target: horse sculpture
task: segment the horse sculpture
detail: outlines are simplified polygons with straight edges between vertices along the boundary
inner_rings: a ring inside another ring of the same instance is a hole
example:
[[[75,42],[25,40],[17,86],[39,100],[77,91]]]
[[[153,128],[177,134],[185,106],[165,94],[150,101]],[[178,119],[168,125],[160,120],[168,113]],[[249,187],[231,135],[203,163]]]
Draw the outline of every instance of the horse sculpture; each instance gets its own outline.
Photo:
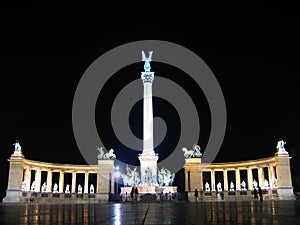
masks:
[[[114,155],[114,151],[115,150],[111,149],[106,153],[104,153],[103,149],[105,148],[103,147],[96,147],[96,148],[98,152],[97,158],[100,159],[115,159],[116,157],[115,153]]]
[[[189,150],[185,147],[183,147],[182,150],[184,152],[184,156],[185,158],[189,158],[193,156],[194,152],[194,150]]]
[[[196,158],[202,157],[202,155],[200,151],[201,150],[199,145],[194,144],[193,146],[193,150],[189,150],[185,147],[182,148],[182,150],[184,153],[184,157],[187,158],[195,157]]]

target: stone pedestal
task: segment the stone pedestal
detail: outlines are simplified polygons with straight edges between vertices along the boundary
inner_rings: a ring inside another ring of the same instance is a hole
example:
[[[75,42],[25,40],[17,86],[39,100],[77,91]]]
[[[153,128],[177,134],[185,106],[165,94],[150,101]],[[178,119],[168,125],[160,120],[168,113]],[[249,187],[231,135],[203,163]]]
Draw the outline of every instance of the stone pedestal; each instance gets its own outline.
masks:
[[[157,184],[157,167],[158,155],[153,153],[154,154],[140,154],[138,158],[139,158],[140,163],[141,177],[141,184],[145,184],[145,170],[149,168],[151,169],[152,175],[152,184]]]
[[[295,195],[293,194],[293,190],[291,178],[290,165],[290,158],[288,152],[284,151],[279,151],[275,154],[277,163],[276,170],[277,178],[278,182],[278,186],[277,191],[279,200],[293,200],[295,199]]]
[[[3,200],[3,202],[21,202],[23,201],[22,194],[22,182],[24,166],[23,163],[24,155],[20,152],[15,152],[13,153],[8,161],[10,162],[9,176],[8,185],[6,193],[6,197]]]
[[[202,175],[202,171],[200,170],[201,158],[189,158],[185,159],[185,165],[184,165],[186,181],[186,191],[194,191],[196,188],[199,192],[199,190],[203,189],[203,182]]]
[[[113,181],[112,177],[115,169],[114,166],[114,160],[98,160],[97,173],[97,194],[99,194],[101,200],[104,201],[108,201],[110,192],[113,192],[112,187]]]

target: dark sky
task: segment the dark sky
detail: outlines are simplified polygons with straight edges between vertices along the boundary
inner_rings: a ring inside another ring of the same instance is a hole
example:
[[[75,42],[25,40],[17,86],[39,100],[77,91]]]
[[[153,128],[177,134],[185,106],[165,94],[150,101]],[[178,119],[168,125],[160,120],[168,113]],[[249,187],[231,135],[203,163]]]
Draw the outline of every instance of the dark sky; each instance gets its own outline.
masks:
[[[205,26],[196,20],[192,23],[175,20],[160,21],[161,18],[155,18],[145,24],[139,25],[126,18],[123,24],[117,23],[111,26],[101,24],[97,28],[71,33],[63,29],[59,30],[47,26],[48,22],[40,27],[28,27],[29,21],[18,20],[6,26],[0,43],[1,97],[0,137],[1,161],[1,191],[6,190],[8,170],[8,159],[13,152],[13,142],[19,140],[26,158],[41,161],[63,163],[85,163],[76,145],[72,128],[72,104],[75,91],[80,78],[91,63],[104,53],[117,46],[133,41],[152,39],[174,42],[191,50],[204,60],[216,77],[222,89],[225,98],[227,110],[227,127],[224,142],[215,161],[230,161],[252,159],[274,155],[277,141],[283,138],[287,143],[287,150],[296,153],[300,147],[299,130],[300,125],[299,114],[299,64],[299,45],[287,31],[295,25],[293,18],[285,25],[280,19],[275,20],[279,31],[273,32],[268,30],[275,27],[267,17],[263,26],[257,27],[249,21],[240,26],[222,25],[216,26]],[[98,100],[96,111],[97,128],[107,148],[114,148],[117,153],[119,148],[124,148],[109,131],[110,109],[115,93],[129,82],[139,77],[143,63],[129,66],[114,75],[107,85],[107,91],[103,91]],[[181,85],[192,97],[201,113],[200,122],[205,126],[199,137],[199,143],[204,151],[208,140],[210,119],[209,110],[203,93],[185,74],[171,66],[153,62],[157,76],[164,76]],[[175,109],[162,99],[154,99],[155,107],[160,108],[154,114],[161,117],[174,129],[170,129],[167,138],[158,149],[171,149],[178,135],[179,128]],[[139,138],[141,135],[141,119],[134,115],[141,115],[141,104],[137,104],[132,110],[130,120],[132,130]],[[119,154],[120,160],[138,163],[136,159],[127,159],[131,157]],[[160,151],[161,157],[166,157],[168,153]],[[131,74],[131,77],[124,78],[124,74]],[[294,156],[299,160],[299,153]],[[169,74],[178,74],[175,77]]]

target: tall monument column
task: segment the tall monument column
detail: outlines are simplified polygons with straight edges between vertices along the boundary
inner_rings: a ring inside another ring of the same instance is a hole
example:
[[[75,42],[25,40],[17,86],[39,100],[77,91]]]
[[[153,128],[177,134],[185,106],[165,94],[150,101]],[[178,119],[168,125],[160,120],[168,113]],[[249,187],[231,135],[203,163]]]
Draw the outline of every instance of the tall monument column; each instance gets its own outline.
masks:
[[[143,82],[144,87],[143,110],[143,152],[139,156],[141,171],[141,183],[144,184],[146,183],[146,179],[150,177],[152,179],[150,184],[157,185],[157,165],[158,155],[154,153],[153,142],[153,117],[152,94],[152,85],[154,78],[154,72],[149,71],[151,70],[150,64],[153,51],[149,51],[149,58],[146,57],[144,51],[142,51],[142,60],[145,62],[144,67],[144,72],[141,73],[141,78]],[[151,175],[146,173],[150,173],[147,171],[151,171]]]

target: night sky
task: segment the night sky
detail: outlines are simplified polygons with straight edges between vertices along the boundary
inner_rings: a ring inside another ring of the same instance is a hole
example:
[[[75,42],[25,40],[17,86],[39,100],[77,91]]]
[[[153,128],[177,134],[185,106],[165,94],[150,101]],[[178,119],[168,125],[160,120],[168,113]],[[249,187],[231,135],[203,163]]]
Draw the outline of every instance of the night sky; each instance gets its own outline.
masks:
[[[28,29],[22,26],[25,22],[19,21],[20,29],[8,25],[6,35],[2,36],[0,44],[1,96],[0,139],[1,181],[1,196],[7,187],[8,165],[7,160],[13,152],[13,144],[16,139],[20,142],[25,158],[48,162],[86,164],[77,147],[72,128],[72,107],[73,97],[80,78],[92,62],[110,49],[129,42],[141,40],[162,40],[176,43],[189,49],[201,57],[214,73],[223,91],[227,109],[227,125],[225,139],[215,162],[255,159],[275,155],[277,141],[283,139],[287,142],[286,147],[299,166],[299,150],[300,146],[299,131],[300,124],[299,95],[299,44],[292,40],[282,41],[290,33],[269,33],[267,29],[256,29],[251,25],[248,30],[247,24],[238,29],[221,26],[217,29],[196,29],[194,24],[175,21],[162,22],[157,18],[147,22],[150,29],[146,31],[136,24],[131,27],[131,20],[127,18],[123,23],[112,26],[100,26],[96,29],[87,30],[70,35],[46,26]],[[108,82],[98,98],[96,110],[96,121],[98,132],[106,148],[114,148],[120,160],[126,163],[137,164],[136,151],[121,154],[118,149],[127,149],[114,136],[110,123],[110,108],[115,96],[126,84],[140,77],[140,72],[143,68],[143,62],[125,67],[117,72]],[[170,79],[178,84],[188,93],[196,104],[202,128],[198,142],[204,152],[210,132],[210,111],[204,95],[199,87],[183,72],[172,66],[156,62],[154,53],[152,67],[156,71],[155,75]],[[172,105],[162,99],[154,98],[154,115],[163,118],[170,128],[165,139],[157,149],[162,158],[167,157],[176,143],[180,130],[178,115]],[[138,102],[131,111],[129,122],[133,133],[138,137],[142,137],[142,102]],[[289,24],[281,24],[279,19],[277,25],[285,29],[294,24],[292,19]]]

